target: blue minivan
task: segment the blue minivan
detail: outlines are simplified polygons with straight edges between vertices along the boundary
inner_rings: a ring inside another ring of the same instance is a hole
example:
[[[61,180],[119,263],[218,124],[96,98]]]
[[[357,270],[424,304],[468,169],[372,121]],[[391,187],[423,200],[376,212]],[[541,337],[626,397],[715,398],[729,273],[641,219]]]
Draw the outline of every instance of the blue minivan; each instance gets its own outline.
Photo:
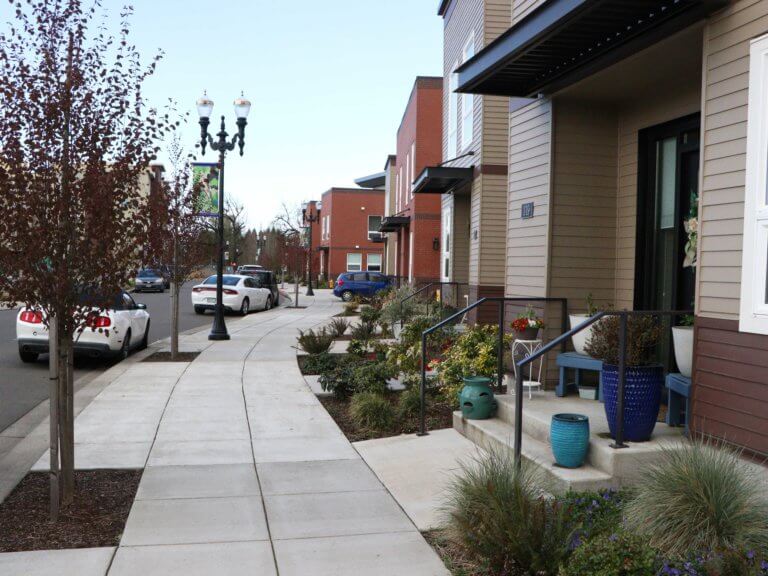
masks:
[[[364,272],[346,272],[339,275],[334,286],[333,292],[335,296],[341,298],[344,302],[349,302],[356,296],[367,298],[372,296],[378,292],[390,288],[391,284],[391,280],[385,275],[378,272]]]

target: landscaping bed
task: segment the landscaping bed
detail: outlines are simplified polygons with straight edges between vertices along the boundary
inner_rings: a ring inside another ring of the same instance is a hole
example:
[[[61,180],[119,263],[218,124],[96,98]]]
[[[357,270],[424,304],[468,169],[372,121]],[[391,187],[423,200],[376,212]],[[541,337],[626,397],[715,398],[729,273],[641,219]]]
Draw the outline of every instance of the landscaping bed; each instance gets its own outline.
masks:
[[[418,414],[398,417],[392,428],[385,430],[375,430],[358,424],[350,414],[351,398],[338,398],[334,396],[329,396],[318,398],[350,442],[354,442],[417,432],[419,427],[419,419]],[[452,421],[453,407],[441,399],[430,395],[426,405],[426,425],[428,430],[444,429],[452,427]],[[388,394],[386,398],[395,410],[398,408],[401,392]]]
[[[0,505],[0,552],[103,547],[118,546],[142,475],[142,470],[93,470],[95,471],[75,471],[75,494],[73,503],[60,511],[58,522],[51,522],[49,504],[49,474],[45,472],[30,472]]]
[[[173,359],[170,351],[158,351],[143,359],[142,362],[192,362],[201,352],[179,352],[176,359]]]

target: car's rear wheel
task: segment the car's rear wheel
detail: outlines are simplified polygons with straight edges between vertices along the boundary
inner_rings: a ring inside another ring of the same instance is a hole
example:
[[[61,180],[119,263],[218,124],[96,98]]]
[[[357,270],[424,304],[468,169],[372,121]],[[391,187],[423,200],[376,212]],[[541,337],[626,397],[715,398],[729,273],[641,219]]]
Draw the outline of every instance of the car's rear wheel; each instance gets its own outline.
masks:
[[[240,313],[242,316],[246,316],[249,312],[249,300],[247,297],[243,299],[240,309]]]
[[[264,310],[267,311],[271,309],[273,305],[272,302],[272,297],[271,295],[266,299]]]
[[[131,332],[132,331],[128,330],[124,338],[122,346],[119,352],[118,357],[120,360],[124,360],[128,358],[130,351],[130,346]]]
[[[204,308],[201,306],[194,306],[194,310],[196,314],[200,314],[201,315],[205,313],[205,308]]]
[[[22,362],[27,363],[33,363],[37,361],[39,354],[35,352],[27,351],[19,349],[19,355]]]
[[[342,292],[341,297],[344,302],[350,302],[353,298],[354,296],[351,290],[346,290]]]
[[[150,326],[150,319],[149,321],[148,319],[143,338],[140,345],[138,349],[141,350],[145,350],[148,346],[148,342]]]

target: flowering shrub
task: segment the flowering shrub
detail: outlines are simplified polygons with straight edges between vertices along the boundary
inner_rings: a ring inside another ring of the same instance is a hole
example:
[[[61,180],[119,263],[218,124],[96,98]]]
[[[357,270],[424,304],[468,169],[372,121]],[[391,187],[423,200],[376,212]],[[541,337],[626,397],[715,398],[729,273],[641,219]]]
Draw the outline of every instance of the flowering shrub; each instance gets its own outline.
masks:
[[[561,499],[570,509],[573,528],[571,548],[575,548],[588,539],[598,536],[617,532],[621,526],[624,504],[627,498],[626,493],[622,491],[610,490],[601,490],[597,492],[569,492]]]
[[[535,311],[532,306],[529,305],[524,312],[520,313],[517,317],[511,324],[512,329],[517,332],[521,332],[529,328],[534,328],[541,329],[545,328],[545,323],[541,318],[537,316]]]

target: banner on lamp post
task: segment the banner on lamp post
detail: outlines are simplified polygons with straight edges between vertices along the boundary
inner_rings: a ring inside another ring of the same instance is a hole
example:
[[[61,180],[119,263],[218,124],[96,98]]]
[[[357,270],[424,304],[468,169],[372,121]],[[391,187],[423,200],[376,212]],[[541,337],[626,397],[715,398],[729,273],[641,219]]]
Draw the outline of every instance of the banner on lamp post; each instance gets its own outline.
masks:
[[[192,164],[193,178],[193,185],[199,190],[197,210],[198,215],[205,217],[218,217],[219,207],[219,177],[220,173],[218,163],[207,163],[197,162]]]

